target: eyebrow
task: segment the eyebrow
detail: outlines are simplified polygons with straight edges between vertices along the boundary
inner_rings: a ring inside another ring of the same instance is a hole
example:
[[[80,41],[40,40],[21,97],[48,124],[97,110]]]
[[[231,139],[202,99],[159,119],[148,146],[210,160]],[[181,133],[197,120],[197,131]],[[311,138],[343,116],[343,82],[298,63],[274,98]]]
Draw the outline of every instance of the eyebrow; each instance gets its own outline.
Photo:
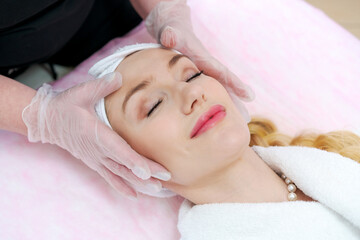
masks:
[[[190,60],[186,55],[180,54],[176,54],[178,55],[173,56],[169,62],[168,65],[169,68],[172,68],[180,59],[184,57],[189,59]]]
[[[130,90],[126,95],[123,102],[122,109],[124,113],[125,111],[125,109],[128,102],[131,97],[132,96],[137,92],[145,89],[150,85],[153,79],[152,77],[151,80],[151,81],[147,80],[144,80],[139,84]],[[181,58],[185,57],[189,59],[190,58],[185,55],[181,54],[177,54],[171,58],[168,64],[168,67],[171,69]]]
[[[128,92],[123,102],[122,109],[124,113],[125,111],[125,110],[127,103],[131,96],[135,94],[137,92],[141,90],[143,90],[148,86],[150,85],[150,81],[146,80],[143,81],[135,87]]]

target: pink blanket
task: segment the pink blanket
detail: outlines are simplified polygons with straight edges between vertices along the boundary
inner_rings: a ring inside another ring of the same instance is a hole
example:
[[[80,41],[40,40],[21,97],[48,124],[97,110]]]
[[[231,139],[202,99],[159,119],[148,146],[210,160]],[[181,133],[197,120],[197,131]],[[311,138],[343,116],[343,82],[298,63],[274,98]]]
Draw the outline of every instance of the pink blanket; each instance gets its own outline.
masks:
[[[305,129],[326,131],[344,129],[356,131],[360,130],[360,105],[359,101],[360,81],[360,41],[320,12],[301,0],[223,1],[193,0],[188,2],[192,9],[194,29],[210,52],[231,69],[255,90],[257,97],[255,101],[246,105],[251,115],[262,115],[272,119],[284,133],[295,134]],[[182,199],[178,197],[167,199],[157,199],[141,195],[137,203],[122,198],[115,192],[95,173],[65,151],[53,145],[28,143],[25,137],[4,131],[0,131],[0,239],[22,240],[27,239],[136,239],[172,240],[180,238],[176,228],[177,210]],[[74,71],[55,83],[56,88],[64,89],[87,79],[87,71],[97,61],[119,47],[137,42],[148,42],[153,41],[142,24],[125,37],[112,40],[102,49],[81,64]]]

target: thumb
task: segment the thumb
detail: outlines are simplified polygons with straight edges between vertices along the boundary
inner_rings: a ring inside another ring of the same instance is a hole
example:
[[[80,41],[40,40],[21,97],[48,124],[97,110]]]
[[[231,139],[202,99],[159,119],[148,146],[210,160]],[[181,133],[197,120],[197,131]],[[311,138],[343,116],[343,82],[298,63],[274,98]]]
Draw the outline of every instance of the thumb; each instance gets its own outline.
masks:
[[[248,123],[251,121],[251,118],[248,111],[245,106],[240,99],[239,96],[235,95],[231,90],[227,90],[233,102],[238,110],[247,124]]]
[[[94,82],[92,83],[88,82],[94,86],[90,86],[90,88],[88,94],[91,94],[90,90],[91,92],[92,90],[93,97],[92,98],[93,102],[97,102],[101,99],[109,95],[117,90],[121,87],[122,83],[122,77],[120,73],[116,72],[112,72],[99,79],[93,80]]]
[[[164,30],[162,32],[160,38],[160,42],[164,47],[169,48],[173,48],[176,46],[177,42],[177,38],[176,34],[175,29],[169,26],[166,26]]]
[[[74,87],[67,90],[67,92],[74,96],[76,101],[78,105],[86,106],[95,102],[96,102],[120,88],[122,83],[122,78],[120,73],[114,72],[108,74],[101,78],[84,82]]]

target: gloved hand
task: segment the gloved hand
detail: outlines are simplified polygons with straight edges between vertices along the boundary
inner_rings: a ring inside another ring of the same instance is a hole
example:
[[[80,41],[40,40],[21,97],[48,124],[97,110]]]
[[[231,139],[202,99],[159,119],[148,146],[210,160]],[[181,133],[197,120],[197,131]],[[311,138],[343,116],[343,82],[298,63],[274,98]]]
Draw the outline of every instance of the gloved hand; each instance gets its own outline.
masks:
[[[240,80],[236,75],[214,58],[208,52],[193,32],[190,13],[190,9],[186,4],[186,0],[175,0],[171,1],[164,1],[157,4],[147,17],[145,23],[148,31],[159,43],[168,48],[173,48],[188,56],[195,64],[199,69],[203,70],[205,74],[214,78],[221,82],[228,92],[232,94],[232,98],[240,110],[249,121],[250,117],[246,109],[236,97],[244,101],[250,101],[254,99],[255,95],[251,88]]]
[[[80,159],[88,166],[99,173],[111,186],[124,195],[132,199],[136,198],[137,194],[135,190],[137,186],[152,192],[160,191],[161,187],[161,183],[150,176],[166,181],[170,179],[170,174],[160,165],[150,160],[143,157],[137,153],[116,133],[97,118],[94,107],[98,101],[121,87],[122,79],[120,73],[110,73],[103,78],[89,81],[81,84],[62,92],[55,92],[50,85],[45,84],[40,88],[30,104],[23,110],[22,117],[24,122],[28,129],[28,138],[30,142],[38,142],[55,144],[70,152],[75,157]]]

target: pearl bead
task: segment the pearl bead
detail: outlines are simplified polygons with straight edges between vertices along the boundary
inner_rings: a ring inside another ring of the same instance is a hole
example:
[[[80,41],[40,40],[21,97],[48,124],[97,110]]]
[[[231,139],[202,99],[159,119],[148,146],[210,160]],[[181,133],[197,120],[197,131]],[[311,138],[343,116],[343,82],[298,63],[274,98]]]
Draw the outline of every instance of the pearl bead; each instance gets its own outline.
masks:
[[[296,187],[295,185],[291,183],[291,184],[288,185],[287,188],[289,192],[295,192],[297,188]]]
[[[288,194],[288,199],[289,201],[293,201],[297,200],[297,195],[294,193],[292,192]]]
[[[288,178],[286,178],[285,181],[286,184],[289,184],[293,182]]]
[[[282,173],[278,173],[279,176],[284,180],[287,185],[287,188],[288,192],[289,192],[287,197],[289,201],[295,201],[297,200],[297,196],[295,192],[297,189],[296,185],[288,178],[283,174]]]

